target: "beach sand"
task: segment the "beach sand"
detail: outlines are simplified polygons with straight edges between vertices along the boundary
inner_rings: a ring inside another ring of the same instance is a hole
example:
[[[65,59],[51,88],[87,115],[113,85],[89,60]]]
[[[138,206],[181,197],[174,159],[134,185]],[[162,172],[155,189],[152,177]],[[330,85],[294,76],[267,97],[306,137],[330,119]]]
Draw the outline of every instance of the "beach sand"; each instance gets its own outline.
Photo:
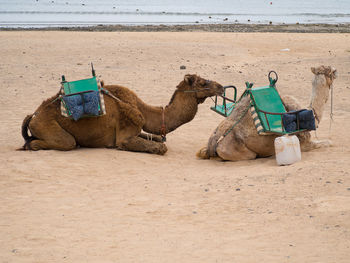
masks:
[[[16,31],[0,33],[1,124],[0,129],[0,262],[309,262],[349,262],[350,250],[350,102],[350,34],[234,33],[200,32],[94,32]],[[58,92],[62,73],[69,81],[90,77],[90,62],[94,63],[97,74],[108,84],[121,84],[133,90],[147,103],[160,106],[168,103],[176,86],[187,73],[195,73],[225,85],[234,84],[242,94],[245,80],[266,86],[269,69],[279,73],[277,87],[281,94],[293,94],[306,108],[311,94],[312,66],[331,65],[339,71],[334,86],[334,121],[329,132],[330,101],[326,107],[325,114],[317,133],[319,139],[332,138],[333,147],[302,153],[302,161],[289,166],[278,167],[274,157],[238,162],[223,162],[196,159],[195,152],[206,145],[209,136],[223,118],[209,109],[213,102],[209,98],[201,105],[193,121],[179,128],[167,136],[168,151],[165,156],[120,151],[113,149],[79,149],[67,152],[51,151],[15,151],[22,145],[21,124],[25,116],[34,112],[41,102]]]

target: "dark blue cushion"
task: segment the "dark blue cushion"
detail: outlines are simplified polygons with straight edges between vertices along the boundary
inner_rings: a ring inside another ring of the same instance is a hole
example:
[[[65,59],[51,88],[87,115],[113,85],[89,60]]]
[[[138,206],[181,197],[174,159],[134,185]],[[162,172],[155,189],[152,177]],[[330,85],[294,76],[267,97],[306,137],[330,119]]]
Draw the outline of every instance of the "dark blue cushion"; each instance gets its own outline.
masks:
[[[312,110],[308,110],[304,109],[306,110],[302,110],[296,114],[291,112],[296,112],[291,110],[290,114],[283,114],[282,116],[282,120],[285,131],[289,132],[293,132],[297,130],[297,129],[316,130],[315,121],[315,119]],[[299,120],[299,129],[297,125],[297,124],[297,120]]]
[[[92,91],[90,92],[67,96],[63,96],[63,99],[67,107],[71,114],[72,118],[76,121],[81,118],[84,114],[89,115],[93,115],[98,116],[99,114],[99,92],[97,91]]]
[[[63,99],[71,115],[76,122],[84,113],[84,109],[82,104],[83,104],[82,98],[79,93],[78,95],[64,96],[63,95]]]
[[[99,92],[97,91],[93,91],[91,92],[85,93],[83,94],[84,104],[84,113],[90,115],[95,115],[95,116],[99,115]]]
[[[282,120],[285,131],[290,132],[292,132],[296,130],[297,128],[296,118],[296,114],[292,113],[288,114],[289,113],[282,115]],[[293,112],[292,110],[291,112]]]
[[[298,117],[300,121],[306,121],[313,120],[314,118],[314,116],[312,110],[308,110],[304,109],[305,110],[301,110],[298,114]]]
[[[312,110],[303,110],[298,113],[299,123],[299,128],[302,129],[312,130],[316,130],[315,122],[315,118],[313,113]]]

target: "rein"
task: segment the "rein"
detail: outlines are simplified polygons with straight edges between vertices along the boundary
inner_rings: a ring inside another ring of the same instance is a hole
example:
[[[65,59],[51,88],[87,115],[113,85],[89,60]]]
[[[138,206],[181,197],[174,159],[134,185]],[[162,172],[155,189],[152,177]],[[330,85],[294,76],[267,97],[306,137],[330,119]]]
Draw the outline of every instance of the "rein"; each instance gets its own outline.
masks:
[[[165,117],[165,110],[163,106],[162,109],[162,123],[160,131],[163,143],[164,142],[166,141],[166,132]]]
[[[330,116],[329,131],[329,138],[331,134],[331,132],[332,122],[334,121],[333,118],[333,114],[334,116],[333,111],[333,83],[330,88],[331,88],[331,107]]]
[[[61,95],[58,95],[57,97],[43,107],[47,107],[55,102],[60,99],[61,99]],[[35,111],[32,116],[32,118],[36,117],[36,115],[38,115],[40,111],[38,110],[39,111]]]
[[[224,134],[218,139],[217,144],[225,138],[228,134],[232,132],[232,131],[240,122],[246,114],[250,108],[251,106],[250,102],[248,106],[249,107],[247,107],[236,122],[232,125],[231,126],[230,128],[226,130]]]
[[[233,130],[241,121],[245,116],[249,110],[251,106],[250,102],[248,106],[235,122],[226,130],[224,134],[220,136],[216,141],[215,139],[215,145],[214,143],[213,148],[210,148],[208,145],[209,151],[209,156],[213,156],[217,156],[217,148],[219,144],[226,136],[230,134]],[[216,133],[218,128],[218,126],[216,130],[214,133]],[[212,155],[211,154],[212,152]]]
[[[185,90],[181,92],[188,93],[195,92],[199,92],[203,90],[210,90],[210,88],[204,88],[200,90],[192,89],[194,90]]]
[[[107,95],[113,98],[114,99],[119,102],[120,101],[122,101],[120,99],[116,97],[107,90],[103,88],[101,88],[101,91]]]

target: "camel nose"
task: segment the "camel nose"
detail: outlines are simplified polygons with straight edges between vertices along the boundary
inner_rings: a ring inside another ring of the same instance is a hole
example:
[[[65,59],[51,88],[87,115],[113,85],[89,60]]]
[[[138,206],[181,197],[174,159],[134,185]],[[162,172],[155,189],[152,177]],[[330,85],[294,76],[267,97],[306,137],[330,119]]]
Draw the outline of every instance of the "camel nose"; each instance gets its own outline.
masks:
[[[224,91],[224,88],[221,84],[217,83],[218,90],[221,95]]]

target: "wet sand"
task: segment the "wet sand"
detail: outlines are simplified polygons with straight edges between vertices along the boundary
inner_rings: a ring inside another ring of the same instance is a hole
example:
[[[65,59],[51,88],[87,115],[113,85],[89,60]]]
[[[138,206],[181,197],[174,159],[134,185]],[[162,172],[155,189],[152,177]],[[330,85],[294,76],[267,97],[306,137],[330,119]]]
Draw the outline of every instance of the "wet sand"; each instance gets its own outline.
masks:
[[[259,32],[273,32],[296,33],[350,33],[350,23],[340,24],[271,24],[243,24],[235,23],[233,24],[199,24],[177,25],[104,25],[80,27],[54,27],[32,28],[1,28],[0,31],[77,31],[104,32],[185,32]]]

